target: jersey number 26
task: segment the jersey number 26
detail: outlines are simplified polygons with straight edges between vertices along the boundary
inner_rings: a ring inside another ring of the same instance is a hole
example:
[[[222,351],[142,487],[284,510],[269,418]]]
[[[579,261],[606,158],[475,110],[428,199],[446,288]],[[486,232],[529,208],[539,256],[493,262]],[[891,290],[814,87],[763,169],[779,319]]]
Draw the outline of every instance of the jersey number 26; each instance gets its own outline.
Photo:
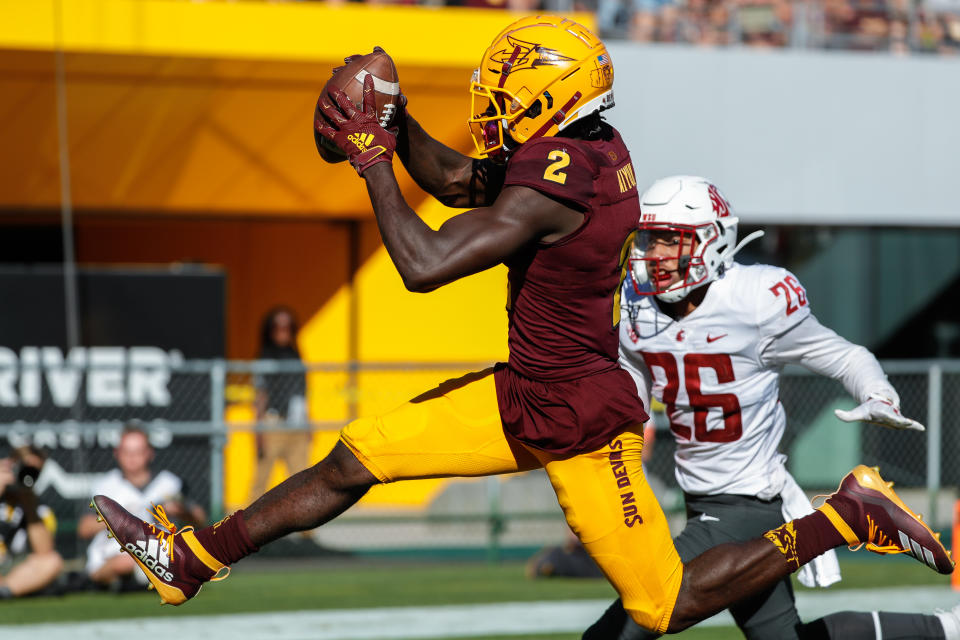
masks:
[[[701,394],[700,368],[714,368],[718,383],[728,383],[734,381],[734,372],[730,356],[726,354],[685,354],[683,358],[685,385],[689,403],[694,412],[694,429],[674,421],[673,416],[676,411],[676,403],[680,382],[676,359],[672,353],[666,352],[657,353],[643,352],[645,362],[652,375],[654,366],[664,372],[666,382],[663,391],[663,399],[671,429],[678,437],[689,440],[693,435],[698,442],[736,442],[742,435],[741,409],[736,395],[728,393],[716,394]],[[720,408],[723,418],[723,428],[707,430],[708,409],[712,407]]]

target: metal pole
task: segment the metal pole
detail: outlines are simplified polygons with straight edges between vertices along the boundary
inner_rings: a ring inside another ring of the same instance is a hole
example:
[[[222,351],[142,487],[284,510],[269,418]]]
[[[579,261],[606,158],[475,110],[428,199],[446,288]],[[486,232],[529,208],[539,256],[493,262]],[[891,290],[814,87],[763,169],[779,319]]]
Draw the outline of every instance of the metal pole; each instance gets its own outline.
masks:
[[[215,520],[220,520],[223,516],[224,476],[224,448],[226,441],[226,426],[224,418],[225,406],[225,380],[226,370],[223,360],[216,360],[212,365],[210,371],[210,379],[211,397],[210,401],[211,413],[210,450],[210,501],[211,517]]]
[[[941,422],[942,400],[942,369],[939,364],[933,363],[928,370],[928,405],[926,431],[927,445],[927,486],[929,505],[929,515],[926,521],[936,529],[938,520],[938,510],[937,505],[941,481]]]
[[[498,476],[489,476],[487,480],[488,505],[489,509],[488,518],[489,523],[487,557],[488,562],[492,564],[498,562],[500,558],[500,538],[504,528],[504,520],[502,512],[502,499],[501,483]]]
[[[348,224],[348,270],[350,281],[348,303],[348,315],[347,376],[346,387],[348,392],[347,401],[347,415],[349,422],[358,418],[359,390],[358,370],[359,350],[359,333],[360,311],[358,289],[358,276],[361,265],[360,253],[361,249],[361,229],[359,220],[350,220]]]
[[[55,53],[55,86],[58,138],[63,260],[64,294],[67,352],[80,344],[80,329],[76,275],[76,264],[73,235],[71,170],[69,148],[66,86],[65,81],[65,55],[63,50],[62,19],[62,0],[54,0],[54,19],[56,48]]]
[[[61,224],[62,238],[65,327],[65,346],[68,353],[80,344],[80,325],[78,307],[77,283],[72,214],[72,193],[69,145],[65,61],[63,47],[62,0],[53,0],[55,51],[55,75],[54,80],[57,123],[57,136],[59,163]],[[88,471],[88,465],[84,447],[77,447],[73,455],[75,468],[79,471]],[[84,417],[83,401],[78,399],[71,408],[71,417],[78,421]],[[78,520],[86,510],[86,505],[76,502],[76,515]]]

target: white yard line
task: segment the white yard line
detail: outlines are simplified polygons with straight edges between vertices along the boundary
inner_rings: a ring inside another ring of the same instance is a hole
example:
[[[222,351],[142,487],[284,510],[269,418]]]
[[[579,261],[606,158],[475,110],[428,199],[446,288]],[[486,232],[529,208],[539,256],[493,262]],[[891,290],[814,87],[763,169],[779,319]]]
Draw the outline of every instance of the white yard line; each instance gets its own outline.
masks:
[[[427,638],[463,638],[474,636],[573,633],[584,630],[605,610],[610,602],[603,600],[579,600],[518,603],[282,612],[247,614],[150,618],[52,624],[0,625],[0,637],[4,640],[128,640],[148,636],[155,637],[201,638],[205,640],[373,640]],[[935,607],[948,608],[960,601],[960,594],[945,587],[918,587],[860,590],[828,590],[804,591],[797,594],[798,607],[804,621],[842,610],[874,610],[878,608],[895,611],[930,613]],[[730,626],[733,619],[725,612],[701,624],[705,626]]]

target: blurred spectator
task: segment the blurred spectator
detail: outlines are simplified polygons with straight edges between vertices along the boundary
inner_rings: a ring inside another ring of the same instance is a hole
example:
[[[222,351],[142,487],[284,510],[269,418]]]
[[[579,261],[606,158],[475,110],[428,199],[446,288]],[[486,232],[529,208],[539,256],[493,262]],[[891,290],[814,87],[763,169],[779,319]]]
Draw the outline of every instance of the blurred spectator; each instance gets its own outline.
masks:
[[[263,430],[258,435],[260,457],[252,495],[260,495],[266,492],[271,471],[275,462],[279,460],[283,461],[290,475],[307,467],[311,436],[308,427],[306,411],[306,383],[304,370],[259,375],[254,382],[257,389],[256,406],[258,424]],[[263,319],[259,359],[301,363],[296,341],[298,328],[295,316],[289,308],[277,307],[268,312]]]
[[[952,55],[960,54],[960,13],[944,13],[939,15],[944,25],[944,40],[941,47],[941,53],[946,53]]]
[[[706,9],[704,27],[701,32],[698,44],[705,46],[722,46],[730,44],[731,38],[729,27],[731,19],[728,3],[724,2],[710,2]]]
[[[55,518],[49,508],[38,504],[37,497],[32,488],[46,459],[44,452],[31,447],[22,447],[15,450],[9,458],[0,459],[0,601],[37,592],[52,584],[60,573],[64,562],[54,547]]]
[[[528,578],[543,578],[554,577],[577,578],[603,578],[603,573],[574,534],[570,532],[562,545],[552,545],[543,548],[528,560],[525,566],[525,573]]]
[[[165,470],[154,473],[151,468],[154,452],[146,432],[134,424],[127,424],[113,453],[119,467],[104,474],[94,487],[93,493],[105,495],[115,500],[131,513],[145,517],[154,505],[161,505],[170,521],[190,525],[201,525],[206,523],[206,515],[202,507],[184,499],[184,483],[177,475]],[[78,535],[84,539],[93,539],[88,547],[86,571],[90,579],[96,584],[118,590],[147,584],[146,577],[129,554],[123,553],[116,541],[108,538],[105,526],[97,521],[96,516],[91,513],[83,515],[78,524]]]
[[[960,53],[960,0],[322,0],[331,6],[349,3],[450,6],[564,14],[573,11],[595,13],[598,30],[605,39],[626,38],[640,42],[680,43],[701,46],[727,46],[821,48],[838,50],[887,51],[900,55],[919,53],[954,55]]]
[[[630,27],[630,37],[635,40],[647,42],[657,40],[665,41],[667,38],[666,34],[657,32],[663,22],[662,18],[665,13],[676,14],[676,9],[672,0],[633,0],[633,14]]]
[[[915,49],[921,53],[940,53],[946,34],[939,16],[927,13],[920,16],[918,20],[914,23],[914,35]]]
[[[571,11],[595,12],[598,30],[605,39],[626,38],[640,42],[664,42],[716,47],[742,45],[761,48],[822,48],[838,50],[887,51],[900,55],[923,53],[954,55],[960,53],[960,0],[323,0],[330,5],[352,3],[471,7],[565,14]]]
[[[792,11],[790,3],[780,0],[775,1],[765,0],[761,1],[751,0],[740,5],[737,12],[737,17],[739,24],[740,36],[742,43],[750,46],[767,48],[774,47],[783,47],[789,45],[789,36],[792,23]]]
[[[805,47],[866,51],[890,51],[898,54],[921,53],[955,54],[960,52],[960,3],[946,8],[931,3],[944,0],[930,0],[916,4],[905,0],[599,0],[596,6],[598,27],[607,36],[625,36],[640,42],[684,43],[702,46],[744,45],[764,48]]]
[[[540,0],[448,0],[445,2],[434,0],[427,2],[419,2],[419,4],[441,4],[448,6],[457,6],[474,8],[503,9],[514,11],[533,12],[547,9]],[[411,4],[418,4],[415,0]],[[384,0],[372,0],[383,2]]]
[[[907,20],[902,18],[897,18],[891,22],[890,28],[889,51],[898,55],[904,55],[910,53],[910,48],[908,39],[909,29]]]

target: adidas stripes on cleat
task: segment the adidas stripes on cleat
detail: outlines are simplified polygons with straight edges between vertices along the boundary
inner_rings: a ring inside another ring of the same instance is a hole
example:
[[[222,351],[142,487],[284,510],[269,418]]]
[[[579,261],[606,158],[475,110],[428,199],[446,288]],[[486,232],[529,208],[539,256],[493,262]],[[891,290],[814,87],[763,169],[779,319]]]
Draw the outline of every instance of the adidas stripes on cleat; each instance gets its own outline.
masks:
[[[191,527],[178,530],[167,518],[162,506],[155,506],[152,514],[157,522],[155,526],[132,515],[117,503],[106,496],[96,495],[91,504],[108,528],[108,535],[115,538],[123,550],[134,558],[160,596],[162,603],[178,605],[195,596],[205,581],[216,581],[226,578],[230,569],[218,561],[200,545]],[[226,570],[222,576],[217,576],[222,570]]]
[[[934,533],[923,521],[922,517],[912,512],[902,501],[892,489],[893,483],[884,481],[876,468],[859,465],[844,477],[837,490],[818,508],[851,546],[857,548],[864,546],[870,551],[882,554],[907,553],[941,574],[951,574],[955,566],[949,553],[940,542],[938,533]]]

